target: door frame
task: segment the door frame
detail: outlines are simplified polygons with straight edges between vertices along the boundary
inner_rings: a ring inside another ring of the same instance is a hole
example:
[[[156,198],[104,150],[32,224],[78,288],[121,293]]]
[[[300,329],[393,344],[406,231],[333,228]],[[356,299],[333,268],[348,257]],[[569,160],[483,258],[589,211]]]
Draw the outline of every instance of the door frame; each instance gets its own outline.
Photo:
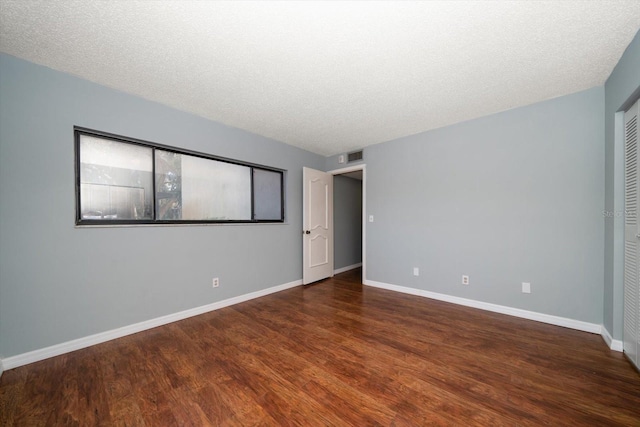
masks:
[[[366,282],[366,219],[367,215],[366,204],[366,183],[367,179],[366,168],[366,164],[362,163],[362,164],[355,165],[338,169],[328,171],[326,172],[334,176],[361,170],[363,174],[362,185],[362,243],[361,241],[362,249],[362,282]],[[335,211],[335,203],[333,207]],[[335,237],[334,239],[334,246],[335,244]]]

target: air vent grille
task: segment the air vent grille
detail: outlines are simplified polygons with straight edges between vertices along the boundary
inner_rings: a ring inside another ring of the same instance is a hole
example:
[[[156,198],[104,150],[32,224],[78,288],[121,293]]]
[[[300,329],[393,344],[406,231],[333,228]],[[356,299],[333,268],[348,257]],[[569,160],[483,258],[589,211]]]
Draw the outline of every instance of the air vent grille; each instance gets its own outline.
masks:
[[[353,153],[348,153],[348,162],[352,162],[362,160],[363,158],[363,152],[361,149],[360,151],[352,152]]]

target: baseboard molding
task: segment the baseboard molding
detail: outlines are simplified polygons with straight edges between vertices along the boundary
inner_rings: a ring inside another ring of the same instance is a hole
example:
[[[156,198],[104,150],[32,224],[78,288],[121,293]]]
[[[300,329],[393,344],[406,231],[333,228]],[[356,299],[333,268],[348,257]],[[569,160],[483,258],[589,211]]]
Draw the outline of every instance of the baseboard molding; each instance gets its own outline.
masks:
[[[358,264],[354,264],[344,267],[334,270],[334,274],[339,274],[348,271],[358,268],[362,266],[362,263],[356,263]]]
[[[4,371],[4,366],[1,358],[0,361],[0,378],[1,378]]]
[[[429,291],[406,287],[368,280],[364,280],[364,284],[370,286],[394,291],[428,298],[465,306],[513,316],[578,330],[592,333],[601,334],[603,329],[602,325],[595,324],[577,320],[519,309],[510,307],[442,294]]]
[[[611,350],[621,352],[623,351],[623,342],[620,340],[614,340],[609,332],[606,328],[607,327],[602,326],[602,330],[601,335],[603,339]]]
[[[216,310],[254,299],[301,285],[303,280],[298,280],[291,282],[243,295],[187,310],[156,318],[108,331],[96,334],[59,344],[6,358],[0,360],[0,373],[2,369],[8,370],[63,354],[143,331]]]

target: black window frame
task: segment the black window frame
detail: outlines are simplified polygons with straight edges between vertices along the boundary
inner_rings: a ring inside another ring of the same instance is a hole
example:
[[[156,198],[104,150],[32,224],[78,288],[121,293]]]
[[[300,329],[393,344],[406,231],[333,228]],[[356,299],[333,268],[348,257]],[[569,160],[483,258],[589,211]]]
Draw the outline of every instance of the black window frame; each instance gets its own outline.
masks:
[[[113,225],[182,225],[213,224],[249,224],[272,223],[284,223],[286,218],[285,179],[286,170],[227,158],[196,151],[166,145],[76,126],[74,126],[75,178],[75,200],[76,204],[75,215],[75,222],[77,226],[92,225]],[[156,150],[164,151],[242,166],[250,168],[251,200],[251,220],[164,220],[156,218],[157,212],[156,163]],[[81,177],[80,142],[83,135],[150,148],[152,152],[152,219],[83,219],[81,209]],[[280,219],[255,219],[254,169],[280,173],[280,192],[281,212]]]

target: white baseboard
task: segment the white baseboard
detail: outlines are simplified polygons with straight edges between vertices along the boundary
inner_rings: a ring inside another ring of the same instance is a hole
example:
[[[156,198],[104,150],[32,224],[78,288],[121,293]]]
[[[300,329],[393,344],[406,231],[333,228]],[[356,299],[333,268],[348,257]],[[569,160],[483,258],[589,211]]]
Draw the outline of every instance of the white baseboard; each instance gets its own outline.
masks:
[[[0,361],[0,379],[4,371],[4,366],[1,358]]]
[[[614,340],[609,332],[606,328],[607,327],[602,326],[602,330],[601,335],[604,340],[611,350],[616,351],[622,352],[623,350],[623,342],[620,340]]]
[[[111,330],[40,349],[6,358],[0,360],[0,369],[11,369],[84,348],[167,324],[247,301],[298,286],[302,284],[302,279],[243,295],[191,309]]]
[[[358,264],[354,264],[344,267],[334,270],[334,274],[339,274],[348,271],[358,268],[362,266],[362,263],[356,263]]]
[[[572,319],[540,313],[489,303],[442,294],[429,291],[378,282],[365,279],[364,284],[370,286],[399,292],[428,298],[499,313],[550,324],[592,333],[601,334],[603,327],[600,325]]]

